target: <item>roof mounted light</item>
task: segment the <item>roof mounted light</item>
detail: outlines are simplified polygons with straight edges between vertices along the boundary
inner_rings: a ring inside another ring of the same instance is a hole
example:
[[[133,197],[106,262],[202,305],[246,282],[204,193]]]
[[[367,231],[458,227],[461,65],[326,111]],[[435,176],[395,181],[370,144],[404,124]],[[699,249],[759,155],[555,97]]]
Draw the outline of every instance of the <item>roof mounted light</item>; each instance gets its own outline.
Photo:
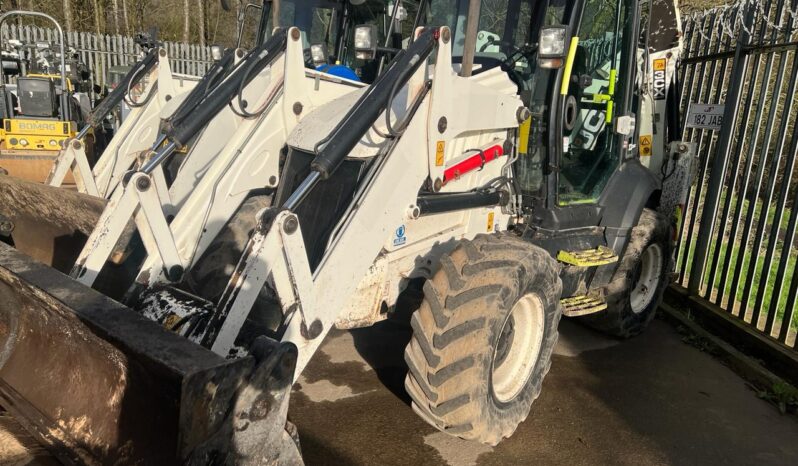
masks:
[[[358,59],[367,60],[372,59],[376,56],[377,46],[377,42],[376,25],[360,25],[355,28],[354,39],[355,57]]]
[[[318,67],[322,65],[327,64],[327,58],[328,56],[325,44],[312,44],[310,47],[310,52],[313,64]]]
[[[564,65],[568,52],[567,40],[568,36],[568,30],[566,26],[560,25],[548,26],[541,28],[538,45],[538,58],[540,67],[554,69],[562,67]]]

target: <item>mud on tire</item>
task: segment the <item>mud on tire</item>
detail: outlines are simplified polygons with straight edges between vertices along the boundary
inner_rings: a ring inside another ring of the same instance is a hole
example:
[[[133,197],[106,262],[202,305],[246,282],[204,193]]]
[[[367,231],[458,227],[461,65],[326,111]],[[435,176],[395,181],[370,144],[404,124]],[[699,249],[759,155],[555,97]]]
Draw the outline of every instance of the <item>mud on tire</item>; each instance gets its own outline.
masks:
[[[630,338],[643,332],[653,319],[669,281],[669,277],[673,267],[671,239],[671,225],[666,217],[650,209],[644,209],[637,226],[632,230],[632,236],[618,268],[609,284],[605,288],[605,296],[608,306],[606,310],[599,313],[577,318],[580,322],[605,333],[622,338]],[[639,304],[633,308],[632,301],[633,290],[639,283],[643,266],[643,257],[648,248],[658,248],[662,260],[658,267],[659,279],[651,291],[647,304]]]
[[[424,286],[425,300],[411,318],[413,336],[405,351],[405,358],[409,369],[405,384],[415,411],[431,425],[452,435],[493,445],[512,434],[529,413],[532,403],[540,393],[542,382],[550,367],[552,350],[558,338],[557,328],[561,315],[560,299],[562,289],[558,265],[547,252],[512,235],[480,235],[472,241],[462,241],[452,252],[441,259],[441,267]],[[517,373],[507,371],[515,367],[521,368]]]

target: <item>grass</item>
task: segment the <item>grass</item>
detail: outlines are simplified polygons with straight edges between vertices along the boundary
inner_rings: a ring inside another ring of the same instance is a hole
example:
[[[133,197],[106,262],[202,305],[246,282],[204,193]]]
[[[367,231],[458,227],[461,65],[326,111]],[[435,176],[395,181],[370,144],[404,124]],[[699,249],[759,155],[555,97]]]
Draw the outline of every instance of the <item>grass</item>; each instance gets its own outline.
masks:
[[[768,235],[776,214],[776,206],[771,204],[767,210],[767,220],[763,234],[765,234],[756,263],[752,265],[753,253],[751,244],[741,245],[742,224],[738,229],[738,237],[733,240],[727,237],[720,243],[717,271],[713,280],[711,298],[715,296],[717,291],[723,290],[724,301],[734,296],[734,302],[726,305],[725,309],[736,310],[741,305],[744,299],[745,284],[753,268],[753,277],[747,307],[749,312],[754,308],[764,272],[764,262],[769,239]],[[775,250],[764,292],[760,315],[767,315],[775,298],[776,278],[785,243],[777,237]],[[790,251],[783,285],[775,307],[777,328],[789,305],[794,307],[795,303],[788,303],[789,288],[798,258],[798,252],[794,246]],[[718,247],[717,240],[713,238],[703,276],[705,287],[709,280],[713,258]],[[687,275],[689,275],[693,263],[694,249],[698,234],[694,233],[686,264]],[[763,210],[763,202],[757,198],[753,216],[753,230],[755,230]],[[724,283],[720,282],[729,246],[732,248],[729,263],[731,267]],[[784,232],[788,225],[791,213],[790,209],[785,209],[780,224],[780,232]],[[732,278],[739,268],[740,279],[737,288],[732,290]],[[746,219],[750,202],[747,198],[743,203],[742,222]],[[798,313],[794,313],[791,324],[792,329],[798,329]],[[732,199],[732,207],[735,208],[737,201],[736,194]],[[730,234],[730,225],[726,225],[725,235]],[[721,197],[721,210],[725,199],[725,192]],[[721,219],[721,225],[734,219]],[[751,239],[760,233],[752,230]]]

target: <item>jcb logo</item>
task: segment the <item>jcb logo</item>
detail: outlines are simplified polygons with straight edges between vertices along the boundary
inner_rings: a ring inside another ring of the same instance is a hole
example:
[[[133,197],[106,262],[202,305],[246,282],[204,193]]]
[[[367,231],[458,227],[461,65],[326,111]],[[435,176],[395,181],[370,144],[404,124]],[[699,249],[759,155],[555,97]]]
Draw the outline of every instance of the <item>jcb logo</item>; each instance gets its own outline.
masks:
[[[589,110],[582,127],[578,132],[578,136],[574,141],[575,147],[584,150],[594,150],[598,137],[604,129],[606,125],[606,113],[601,110],[593,109]]]
[[[666,100],[666,79],[667,59],[658,59],[654,61],[653,72],[653,92],[655,100]]]

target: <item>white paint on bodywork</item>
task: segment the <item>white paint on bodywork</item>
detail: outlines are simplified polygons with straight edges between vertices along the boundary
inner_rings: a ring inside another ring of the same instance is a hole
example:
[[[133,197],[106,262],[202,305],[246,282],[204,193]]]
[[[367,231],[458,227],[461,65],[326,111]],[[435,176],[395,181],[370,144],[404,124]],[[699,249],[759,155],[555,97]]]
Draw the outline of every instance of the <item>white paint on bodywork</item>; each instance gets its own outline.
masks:
[[[346,113],[369,88],[363,88],[340,97],[322,106],[300,122],[289,136],[287,143],[289,147],[296,148],[306,152],[313,153],[315,146],[332,132],[335,127]],[[377,119],[374,125],[361,139],[357,146],[348,154],[347,158],[368,158],[376,156],[386,141],[379,133],[386,134],[387,130],[384,114]],[[397,92],[391,111],[392,122],[396,122],[406,114],[406,106],[409,87],[405,86]]]

